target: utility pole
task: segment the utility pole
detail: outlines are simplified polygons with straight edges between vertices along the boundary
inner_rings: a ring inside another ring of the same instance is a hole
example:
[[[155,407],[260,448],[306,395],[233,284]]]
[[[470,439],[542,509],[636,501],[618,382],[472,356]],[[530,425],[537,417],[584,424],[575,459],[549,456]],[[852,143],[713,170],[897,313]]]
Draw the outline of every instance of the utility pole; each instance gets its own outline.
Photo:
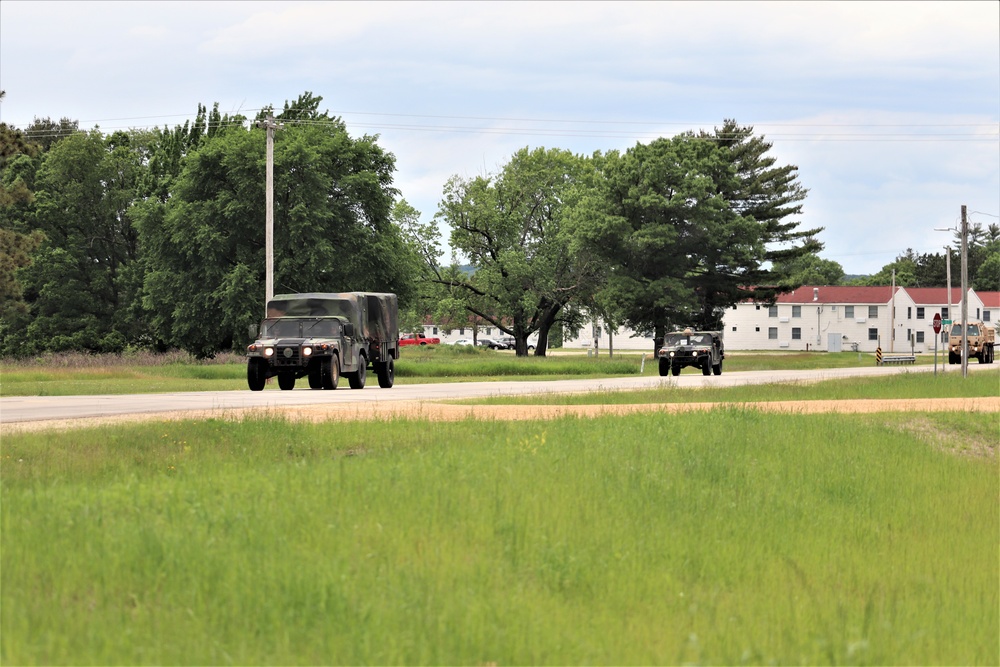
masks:
[[[892,272],[891,294],[890,311],[890,353],[894,353],[895,325],[894,318],[896,305],[895,296],[896,292],[895,283],[895,270],[893,267]]]
[[[266,220],[265,249],[266,260],[265,317],[267,304],[274,297],[273,274],[273,156],[274,131],[282,126],[274,122],[273,115],[269,114],[266,120],[256,122],[256,127],[262,127],[266,129],[266,177],[265,192]]]
[[[950,342],[950,333],[952,329],[952,323],[954,319],[952,303],[952,287],[950,261],[950,246],[946,246],[946,272],[947,286],[948,318],[947,333],[943,340],[946,344]],[[946,365],[942,363],[942,372],[945,372]]]
[[[961,365],[963,377],[968,377],[968,274],[968,245],[967,241],[968,231],[967,212],[966,205],[961,205],[961,278],[962,300],[961,310],[962,322],[962,354]]]

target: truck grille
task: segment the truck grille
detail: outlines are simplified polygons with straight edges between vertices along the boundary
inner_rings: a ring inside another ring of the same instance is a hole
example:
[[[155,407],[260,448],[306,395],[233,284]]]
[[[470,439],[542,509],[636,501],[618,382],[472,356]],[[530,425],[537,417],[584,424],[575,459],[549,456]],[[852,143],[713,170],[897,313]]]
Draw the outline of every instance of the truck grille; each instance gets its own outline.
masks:
[[[278,345],[275,351],[274,364],[277,366],[297,366],[301,364],[300,349],[298,345],[293,346],[283,345]]]

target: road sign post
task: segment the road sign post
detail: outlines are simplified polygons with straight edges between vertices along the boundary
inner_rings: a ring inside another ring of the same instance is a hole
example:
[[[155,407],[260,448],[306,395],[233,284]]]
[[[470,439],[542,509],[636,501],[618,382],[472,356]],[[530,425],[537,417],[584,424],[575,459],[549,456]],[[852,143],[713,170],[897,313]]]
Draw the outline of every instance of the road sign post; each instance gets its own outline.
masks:
[[[932,324],[935,335],[935,349],[934,360],[935,358],[934,372],[935,378],[937,374],[938,348],[938,342],[940,335],[942,324],[940,313],[935,313]]]

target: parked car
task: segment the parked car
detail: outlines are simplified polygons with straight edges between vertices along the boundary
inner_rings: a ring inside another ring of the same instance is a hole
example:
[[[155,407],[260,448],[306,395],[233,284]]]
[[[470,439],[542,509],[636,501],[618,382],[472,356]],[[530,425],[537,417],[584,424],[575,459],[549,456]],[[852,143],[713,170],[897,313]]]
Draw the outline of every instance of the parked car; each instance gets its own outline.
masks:
[[[478,345],[481,347],[485,347],[496,350],[503,349],[507,349],[502,343],[490,338],[478,338]]]
[[[494,340],[499,344],[503,346],[497,349],[515,349],[515,340],[513,336],[501,336]]]
[[[463,338],[453,342],[452,345],[459,346],[469,346],[473,345],[473,341],[471,339],[467,339]]]
[[[441,340],[437,337],[427,337],[422,334],[405,334],[399,337],[399,346],[418,345],[439,344]]]

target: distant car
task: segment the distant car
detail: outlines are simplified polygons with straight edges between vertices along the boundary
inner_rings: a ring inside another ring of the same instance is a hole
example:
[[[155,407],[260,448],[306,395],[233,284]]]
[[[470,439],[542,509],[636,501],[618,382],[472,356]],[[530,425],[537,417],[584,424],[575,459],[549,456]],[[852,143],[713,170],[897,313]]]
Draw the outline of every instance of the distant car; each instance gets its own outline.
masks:
[[[495,341],[503,347],[498,349],[515,349],[515,339],[511,336],[500,336]]]
[[[481,347],[485,347],[496,350],[502,349],[506,349],[505,345],[493,339],[489,338],[478,338],[478,345]]]
[[[427,337],[422,334],[402,334],[399,339],[399,346],[418,345],[422,346],[430,344],[439,344],[441,340],[437,337]]]
[[[473,343],[471,339],[466,339],[462,338],[453,342],[452,345],[459,346],[471,346]]]

